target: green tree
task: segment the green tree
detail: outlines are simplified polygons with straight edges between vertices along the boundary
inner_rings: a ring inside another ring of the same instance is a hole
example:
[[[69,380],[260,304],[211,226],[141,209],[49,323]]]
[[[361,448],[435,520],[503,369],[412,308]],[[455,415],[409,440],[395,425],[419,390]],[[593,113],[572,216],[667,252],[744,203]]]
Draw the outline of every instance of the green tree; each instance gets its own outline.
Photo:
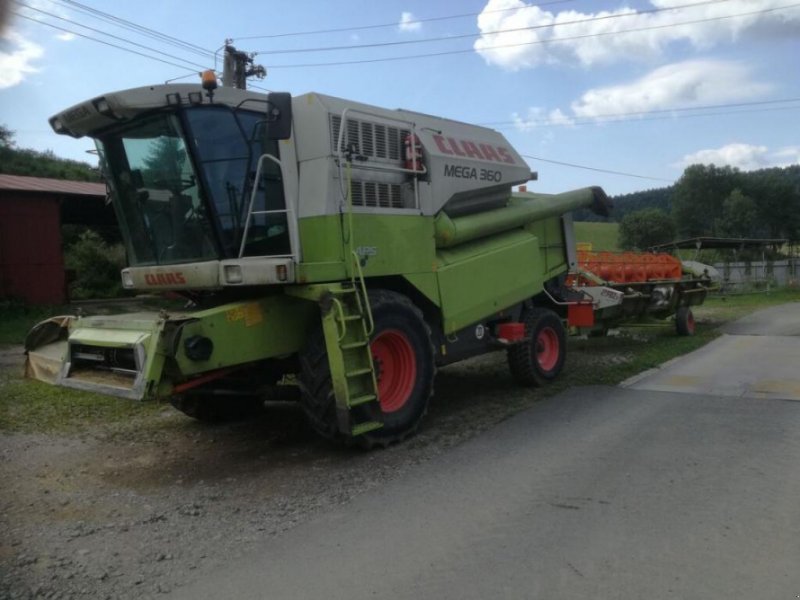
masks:
[[[715,230],[717,235],[725,237],[743,238],[748,237],[757,237],[761,236],[758,208],[756,202],[737,188],[723,201],[722,213],[715,223]]]
[[[759,219],[764,226],[762,234],[775,238],[784,237],[795,240],[800,238],[800,168],[796,167],[766,169],[751,173],[745,183],[748,194],[755,200]]]
[[[702,165],[698,164],[689,166],[675,185],[672,197],[672,213],[678,232],[684,237],[689,237],[715,234],[714,228],[717,221],[722,215],[724,202],[736,187],[741,187],[742,174],[739,170],[728,166]]]
[[[76,240],[65,248],[65,267],[72,272],[74,277],[70,283],[70,298],[75,299],[87,299],[116,297],[123,293],[120,276],[120,272],[126,265],[125,251],[121,244],[108,244],[101,238],[99,234],[91,230],[86,230],[78,236]]]
[[[15,145],[14,136],[14,132],[5,125],[0,123],[0,148],[10,148]]]
[[[146,186],[174,188],[175,193],[180,193],[181,179],[186,164],[187,156],[182,141],[175,137],[160,137],[152,143],[149,153],[143,160],[143,166],[142,175]]]
[[[675,225],[672,219],[665,211],[655,208],[649,208],[627,214],[621,221],[619,228],[620,245],[625,249],[633,249],[644,250],[654,245],[668,242],[673,240],[675,236]]]

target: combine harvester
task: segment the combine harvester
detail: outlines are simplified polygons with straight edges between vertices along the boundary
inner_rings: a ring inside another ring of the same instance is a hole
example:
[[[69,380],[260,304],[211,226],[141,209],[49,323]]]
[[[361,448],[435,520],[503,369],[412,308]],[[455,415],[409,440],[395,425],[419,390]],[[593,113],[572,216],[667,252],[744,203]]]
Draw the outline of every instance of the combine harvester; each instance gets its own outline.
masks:
[[[670,254],[661,253],[609,252],[595,252],[579,247],[578,254],[578,267],[569,276],[567,283],[570,287],[590,298],[594,308],[594,322],[590,327],[578,328],[592,335],[605,335],[609,329],[623,325],[640,324],[651,318],[668,319],[674,315],[676,332],[680,335],[693,335],[695,331],[695,322],[691,307],[702,304],[711,286],[711,280],[708,273],[699,273]]]
[[[569,296],[563,281],[576,259],[570,211],[584,206],[606,215],[609,204],[601,188],[586,188],[555,195],[511,191],[532,178],[529,167],[502,135],[490,129],[403,110],[389,110],[317,94],[258,93],[217,85],[212,73],[199,85],[158,85],[111,93],[84,101],[49,120],[56,133],[95,139],[131,265],[121,272],[127,290],[180,293],[189,302],[187,310],[108,316],[69,316],[42,322],[27,336],[28,374],[55,384],[133,399],[166,399],[186,414],[203,421],[242,416],[264,409],[263,394],[285,375],[296,376],[301,392],[300,402],[312,427],[327,439],[357,440],[365,446],[385,445],[413,434],[427,409],[437,367],[490,351],[506,350],[512,377],[526,386],[554,380],[564,365]]]

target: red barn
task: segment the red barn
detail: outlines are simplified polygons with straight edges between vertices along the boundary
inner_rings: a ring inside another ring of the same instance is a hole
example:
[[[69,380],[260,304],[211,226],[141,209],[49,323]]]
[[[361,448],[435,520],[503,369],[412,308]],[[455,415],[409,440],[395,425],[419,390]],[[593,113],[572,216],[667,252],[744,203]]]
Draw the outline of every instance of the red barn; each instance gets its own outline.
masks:
[[[81,216],[95,222],[100,215],[105,221],[110,212],[105,205],[106,189],[104,184],[0,174],[0,298],[7,297],[19,298],[31,304],[61,304],[67,301],[67,286],[62,245],[61,222],[83,223]]]

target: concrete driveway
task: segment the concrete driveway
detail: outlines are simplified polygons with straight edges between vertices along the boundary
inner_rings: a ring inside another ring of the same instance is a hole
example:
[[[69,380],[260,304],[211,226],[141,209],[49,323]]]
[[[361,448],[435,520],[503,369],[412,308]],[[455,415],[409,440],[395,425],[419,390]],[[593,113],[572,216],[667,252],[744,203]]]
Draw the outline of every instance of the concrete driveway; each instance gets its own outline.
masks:
[[[684,358],[626,388],[592,387],[574,389],[548,400],[383,487],[270,541],[255,554],[230,558],[223,568],[200,575],[195,583],[174,593],[179,598],[620,598],[640,600],[646,598],[797,598],[800,586],[800,403],[788,400],[800,382],[796,346],[772,335],[753,337],[762,344],[741,344],[739,334]],[[792,353],[794,368],[774,368],[769,376],[787,387],[769,394],[744,373],[764,380],[764,373],[754,363]],[[759,331],[782,331],[773,320],[796,316],[795,307],[773,312]],[[702,394],[673,379],[681,374],[705,379],[692,382]],[[748,359],[736,369],[725,363],[732,357]],[[698,360],[706,366],[699,372],[691,369]],[[680,392],[653,391],[671,385]]]
[[[800,302],[775,307],[754,313],[723,328],[724,335],[701,349],[670,362],[658,369],[645,373],[630,380],[622,385],[639,390],[668,391],[754,398],[770,398],[800,400]]]

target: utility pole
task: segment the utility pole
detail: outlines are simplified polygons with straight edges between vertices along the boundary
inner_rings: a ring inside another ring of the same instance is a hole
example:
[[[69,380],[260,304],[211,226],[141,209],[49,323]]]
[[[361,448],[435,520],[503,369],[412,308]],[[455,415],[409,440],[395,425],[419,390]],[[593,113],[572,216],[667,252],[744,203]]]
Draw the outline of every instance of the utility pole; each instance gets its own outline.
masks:
[[[261,65],[254,64],[255,53],[248,53],[238,50],[231,44],[232,40],[225,40],[222,83],[224,87],[232,87],[243,90],[247,89],[247,79],[252,76],[262,80],[266,75],[266,69]]]

